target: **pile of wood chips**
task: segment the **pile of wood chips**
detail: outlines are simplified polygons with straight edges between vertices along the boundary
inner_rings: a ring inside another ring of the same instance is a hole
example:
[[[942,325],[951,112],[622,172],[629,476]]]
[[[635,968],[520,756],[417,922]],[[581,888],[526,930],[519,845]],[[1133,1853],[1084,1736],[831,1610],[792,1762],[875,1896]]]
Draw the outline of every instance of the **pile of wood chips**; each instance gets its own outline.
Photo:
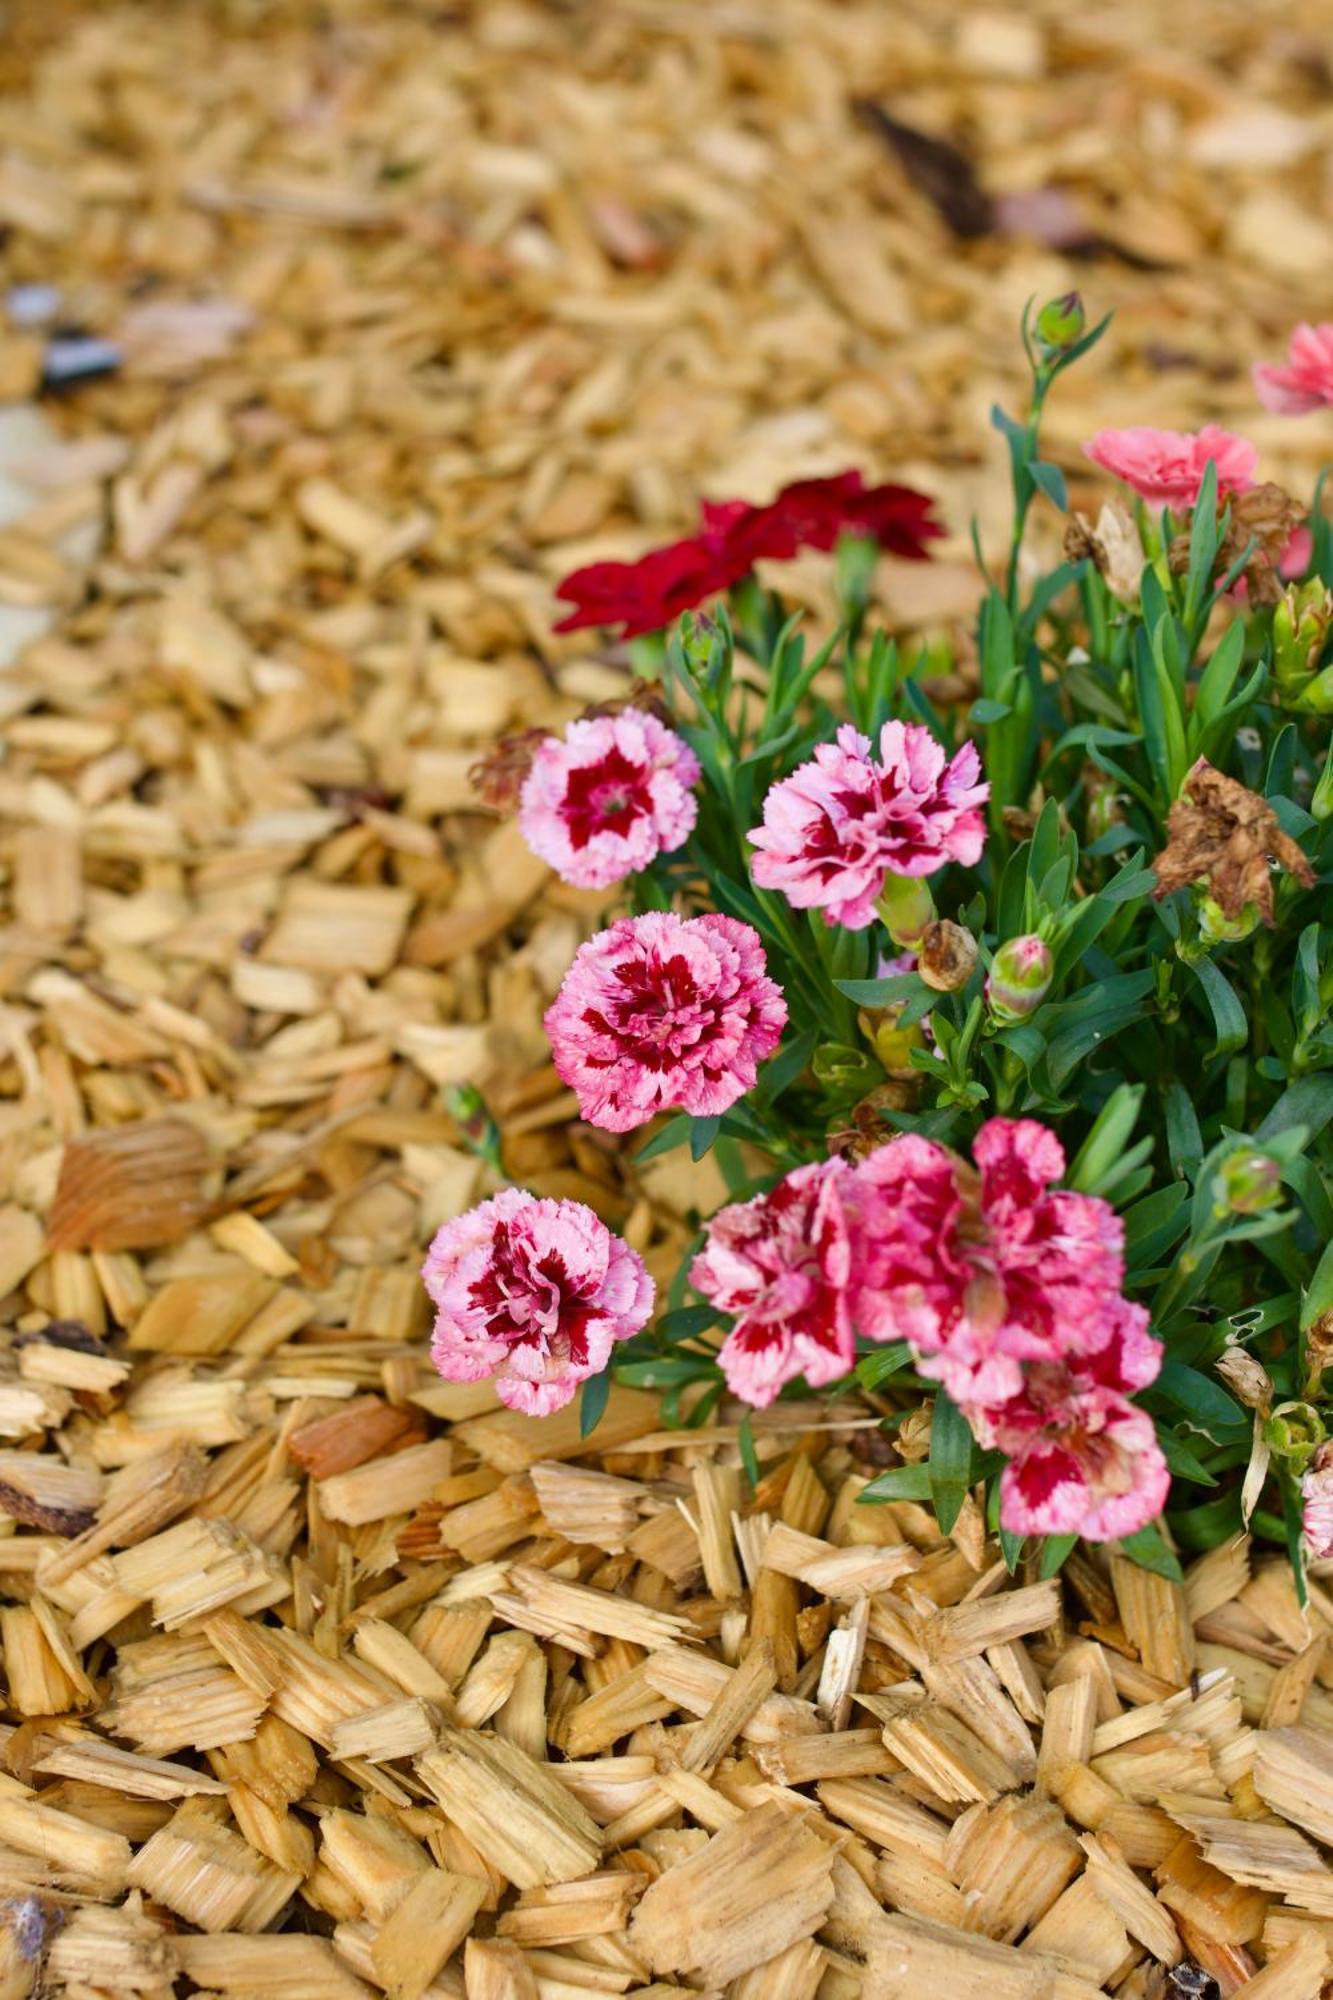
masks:
[[[257,4],[107,10],[10,0],[0,61],[2,282],[59,288],[61,320],[118,342],[123,365],[47,410],[60,435],[2,470],[31,496],[0,532],[0,616],[40,612],[45,633],[0,669],[0,1295],[7,1329],[0,1358],[0,1995],[582,2000],[591,1994],[1169,2000],[1314,2000],[1333,1965],[1333,1598],[1299,1609],[1285,1565],[1229,1544],[1173,1585],[1102,1551],[1077,1554],[1060,1584],[1006,1574],[971,1502],[948,1539],[920,1506],[858,1506],[883,1442],[865,1405],[786,1405],[757,1424],[758,1490],[742,1474],[734,1408],[692,1434],[665,1429],[657,1397],[619,1389],[590,1441],[572,1412],[535,1424],[433,1376],[417,1267],[430,1233],[493,1185],[440,1090],[481,1086],[515,1181],[593,1204],[666,1280],[722,1185],[711,1162],[651,1163],[579,1124],[550,1064],[541,1014],[605,900],[563,890],[471,795],[467,768],[504,730],[553,725],[625,686],[618,652],[553,636],[552,582],[581,560],[636,551],[689,525],[700,494],[766,499],[783,480],[849,465],[928,486],[957,528],[1002,526],[1005,482],[986,412],[1020,393],[1019,308],[1077,282],[1117,325],[1052,404],[1050,451],[1093,497],[1077,445],[1098,423],[1231,421],[1263,446],[1265,472],[1308,494],[1328,434],[1256,411],[1247,369],[1319,309],[1333,253],[1324,7],[1316,0],[995,10],[832,0]],[[884,565],[889,616],[916,631],[964,617],[976,586],[962,532],[931,566]],[[0,401],[38,393],[49,331],[0,314]],[[783,582],[819,618],[828,563],[814,559]]]

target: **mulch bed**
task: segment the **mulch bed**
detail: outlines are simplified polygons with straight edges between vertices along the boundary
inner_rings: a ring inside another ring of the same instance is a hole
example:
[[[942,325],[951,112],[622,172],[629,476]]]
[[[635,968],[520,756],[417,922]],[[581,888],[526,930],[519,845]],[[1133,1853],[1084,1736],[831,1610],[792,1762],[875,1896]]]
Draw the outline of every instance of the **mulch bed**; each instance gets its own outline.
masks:
[[[923,1507],[856,1505],[882,1454],[876,1404],[785,1404],[755,1425],[759,1485],[744,1477],[734,1408],[695,1432],[667,1429],[657,1396],[619,1389],[591,1440],[571,1412],[535,1425],[433,1375],[418,1264],[430,1232],[485,1193],[489,1172],[443,1104],[449,1084],[481,1086],[513,1180],[592,1204],[667,1280],[721,1185],[710,1162],[652,1161],[573,1121],[540,1024],[573,950],[609,901],[561,887],[473,796],[467,770],[504,731],[552,726],[626,686],[622,654],[552,633],[559,576],[680,533],[703,496],[766,499],[785,480],[853,465],[932,490],[957,533],[933,565],[883,564],[886,616],[904,632],[951,638],[967,685],[971,512],[988,538],[1007,506],[989,405],[1017,400],[1021,304],[1079,283],[1113,332],[1050,410],[1049,443],[1083,505],[1099,490],[1077,447],[1100,423],[1227,421],[1262,445],[1266,474],[1308,491],[1328,434],[1256,410],[1247,368],[1323,307],[1333,251],[1325,10],[1319,5],[982,9],[611,0],[606,5],[54,7],[8,8],[0,104],[3,284],[59,287],[58,322],[117,342],[116,372],[41,402],[49,423],[6,469],[31,496],[0,530],[0,606],[44,627],[0,672],[0,860],[7,900],[0,988],[0,1630],[0,1992],[9,1995],[441,1996],[514,2000],[709,1992],[744,2000],[1230,1996],[1315,2000],[1333,1962],[1333,1601],[1317,1583],[1302,1613],[1286,1567],[1229,1544],[1174,1583],[1087,1550],[1054,1582],[1006,1572],[971,1502],[946,1539]],[[0,400],[39,395],[53,328],[0,318]],[[829,609],[828,563],[812,558],[785,580],[816,625]]]

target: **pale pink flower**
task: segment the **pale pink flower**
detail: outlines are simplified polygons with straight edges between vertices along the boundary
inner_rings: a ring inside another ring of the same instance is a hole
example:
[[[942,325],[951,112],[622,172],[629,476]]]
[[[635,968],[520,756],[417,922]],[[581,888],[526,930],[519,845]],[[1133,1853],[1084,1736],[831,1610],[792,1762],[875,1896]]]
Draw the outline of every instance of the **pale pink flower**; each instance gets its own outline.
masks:
[[[1123,1228],[1109,1204],[1096,1198],[1050,1188],[1066,1164],[1058,1139],[1036,1121],[995,1118],[982,1127],[974,1145],[975,1169],[934,1141],[912,1134],[893,1139],[860,1162],[846,1200],[856,1220],[852,1310],[856,1330],[875,1341],[906,1339],[920,1355],[921,1372],[941,1381],[958,1404],[998,1404],[1021,1391],[1023,1363],[1103,1346],[1109,1318],[1122,1308]]]
[[[546,1415],[570,1402],[581,1382],[604,1371],[616,1343],[640,1331],[651,1313],[655,1288],[639,1255],[615,1236],[590,1208],[578,1202],[540,1198],[510,1187],[442,1227],[431,1244],[421,1274],[437,1309],[431,1349],[433,1363],[446,1381],[494,1380],[500,1402],[531,1415]]]
[[[625,1132],[671,1106],[701,1117],[724,1112],[755,1084],[758,1064],[776,1049],[788,1016],[781,989],[766,974],[766,961],[758,933],[737,919],[712,913],[686,920],[670,913],[653,912],[621,920],[583,945],[544,1020],[558,1074],[576,1093],[583,1119],[606,1130]]]
[[[1253,370],[1254,383],[1261,402],[1271,411],[1284,414],[1302,414],[1322,406],[1333,404],[1333,321],[1313,325],[1302,322],[1290,336],[1287,365],[1256,364]]]
[[[888,875],[927,877],[952,860],[972,865],[980,858],[986,833],[980,807],[989,795],[975,745],[966,742],[947,763],[944,750],[925,726],[890,720],[881,730],[878,762],[869,739],[847,724],[838,729],[836,743],[819,745],[812,759],[770,790],[764,802],[764,825],[748,835],[758,853],[751,872],[758,887],[780,891],[795,908],[824,908],[827,922],[861,930],[871,923]]]
[[[700,777],[697,758],[682,738],[651,714],[629,708],[618,715],[572,721],[562,738],[547,737],[537,749],[521,792],[519,823],[527,845],[565,880],[580,888],[605,888],[646,867],[659,853],[675,851],[687,839],[695,823],[698,805],[690,790]]]
[[[1253,485],[1259,455],[1252,444],[1212,424],[1195,433],[1179,433],[1146,426],[1100,430],[1082,449],[1091,460],[1126,483],[1150,505],[1182,511],[1194,506],[1208,462],[1216,462],[1219,497],[1248,490]]]
[[[1325,1443],[1319,1447],[1301,1481],[1303,1504],[1303,1532],[1312,1560],[1333,1559],[1333,1443]]]
[[[837,1379],[853,1367],[854,1349],[846,1292],[851,1253],[841,1196],[850,1172],[838,1159],[796,1168],[770,1190],[748,1202],[724,1207],[708,1223],[705,1247],[692,1263],[691,1282],[706,1299],[736,1319],[718,1358],[731,1391],[758,1408],[770,1404],[785,1384],[801,1374],[812,1388]]]

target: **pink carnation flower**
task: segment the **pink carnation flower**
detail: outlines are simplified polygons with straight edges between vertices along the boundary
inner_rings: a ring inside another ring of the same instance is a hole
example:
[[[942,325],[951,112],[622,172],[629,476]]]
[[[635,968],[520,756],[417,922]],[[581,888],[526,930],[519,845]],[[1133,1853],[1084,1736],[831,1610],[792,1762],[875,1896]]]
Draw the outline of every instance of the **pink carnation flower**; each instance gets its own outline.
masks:
[[[1195,433],[1179,433],[1146,426],[1100,430],[1082,449],[1091,460],[1126,483],[1150,505],[1182,511],[1195,505],[1208,462],[1216,462],[1219,495],[1244,492],[1253,485],[1259,454],[1254,446],[1212,424]]]
[[[1079,1534],[1095,1542],[1132,1534],[1156,1516],[1166,1501],[1170,1476],[1150,1418],[1127,1399],[1156,1379],[1163,1361],[1163,1346],[1149,1334],[1146,1310],[1120,1300],[1098,1317],[1102,1340],[1092,1352],[1067,1352],[1027,1366],[1020,1392],[996,1408],[968,1407],[966,1413],[982,1446],[1000,1449],[1011,1459],[1001,1478],[1001,1525],[1015,1534]]]
[[[749,1404],[766,1408],[786,1383],[801,1375],[814,1387],[845,1375],[853,1364],[854,1350],[846,1293],[851,1251],[841,1195],[850,1173],[836,1160],[796,1168],[766,1194],[720,1210],[708,1224],[706,1246],[691,1265],[691,1282],[706,1299],[737,1319],[718,1356],[729,1388]]]
[[[1121,1308],[1123,1227],[1109,1204],[1096,1198],[1050,1188],[1066,1165],[1058,1139],[1036,1121],[995,1118],[982,1127],[974,1146],[975,1170],[936,1142],[912,1134],[895,1138],[860,1162],[850,1202],[858,1219],[853,1315],[858,1331],[875,1340],[905,1339],[919,1352],[922,1372],[941,1381],[957,1404],[999,1404],[1021,1391],[1023,1363],[1104,1345],[1109,1317]]]
[[[757,932],[736,919],[713,913],[686,920],[673,914],[655,912],[619,921],[581,947],[545,1020],[558,1075],[577,1093],[582,1117],[610,1131],[628,1131],[669,1106],[702,1116],[724,1112],[755,1084],[758,1064],[776,1049],[788,1016],[782,992],[766,974],[766,960]]]
[[[615,716],[572,721],[562,739],[547,738],[538,748],[522,788],[519,821],[528,846],[565,880],[580,888],[605,888],[646,867],[659,853],[675,851],[687,838],[695,823],[697,804],[689,789],[699,778],[698,760],[683,739],[650,714],[628,709]]]
[[[813,758],[772,788],[765,799],[763,826],[749,833],[751,844],[759,850],[751,872],[760,888],[779,890],[795,908],[824,908],[827,922],[862,930],[871,923],[888,875],[927,877],[952,860],[971,865],[979,859],[986,834],[980,807],[989,796],[975,745],[966,742],[946,765],[944,750],[925,726],[891,721],[882,728],[877,762],[869,739],[847,724],[839,729],[835,743],[819,745]]]
[[[437,1371],[451,1382],[494,1379],[500,1402],[531,1415],[546,1415],[570,1402],[579,1384],[605,1369],[615,1343],[640,1331],[652,1310],[654,1287],[640,1256],[612,1234],[590,1208],[574,1201],[542,1199],[510,1187],[444,1226],[433,1239],[421,1273],[437,1309],[431,1352]]]
[[[1282,414],[1302,414],[1322,406],[1333,404],[1333,321],[1315,325],[1300,323],[1290,337],[1287,365],[1257,364],[1253,370],[1254,383],[1261,402],[1270,410]]]
[[[1301,1481],[1303,1504],[1303,1532],[1312,1559],[1319,1560],[1333,1559],[1333,1444],[1326,1443],[1319,1448]]]

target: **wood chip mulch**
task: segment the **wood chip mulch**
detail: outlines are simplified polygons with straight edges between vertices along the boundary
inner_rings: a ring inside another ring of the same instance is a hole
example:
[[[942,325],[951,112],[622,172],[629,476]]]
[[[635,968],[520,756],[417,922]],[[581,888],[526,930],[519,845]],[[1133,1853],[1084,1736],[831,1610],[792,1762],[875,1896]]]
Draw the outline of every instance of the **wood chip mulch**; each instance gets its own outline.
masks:
[[[1228,1543],[1172,1583],[1104,1553],[1077,1552],[1059,1582],[1006,1573],[971,1502],[947,1539],[919,1505],[858,1506],[883,1441],[866,1403],[785,1405],[757,1423],[758,1487],[744,1477],[734,1408],[692,1433],[668,1428],[658,1396],[619,1388],[589,1441],[571,1411],[536,1425],[432,1374],[417,1267],[428,1235],[492,1184],[442,1092],[481,1086],[514,1180],[592,1203],[667,1281],[721,1181],[675,1154],[646,1167],[577,1122],[550,1065],[540,1017],[603,900],[561,889],[469,790],[468,767],[505,730],[551,726],[626,685],[619,653],[553,635],[552,583],[573,565],[679,533],[702,495],[766,499],[783,480],[851,465],[929,487],[960,532],[931,566],[884,565],[889,614],[903,629],[960,631],[975,593],[965,522],[1000,531],[1006,501],[987,410],[1018,395],[1017,312],[1077,282],[1116,327],[1052,405],[1050,446],[1084,505],[1099,491],[1077,448],[1099,423],[1228,421],[1262,445],[1266,474],[1308,492],[1327,436],[1255,409],[1247,369],[1323,308],[1333,246],[1326,10],[1310,4],[973,8],[662,0],[85,8],[12,0],[0,57],[0,257],[4,286],[58,286],[60,323],[117,343],[121,366],[32,414],[52,330],[0,316],[0,398],[24,430],[0,544],[0,1296],[1,1996],[242,2000],[579,2000],[594,1994],[957,2000],[1315,2000],[1333,1968],[1333,1599],[1318,1580],[1302,1612],[1284,1563]],[[784,582],[819,617],[828,567],[813,560]]]

